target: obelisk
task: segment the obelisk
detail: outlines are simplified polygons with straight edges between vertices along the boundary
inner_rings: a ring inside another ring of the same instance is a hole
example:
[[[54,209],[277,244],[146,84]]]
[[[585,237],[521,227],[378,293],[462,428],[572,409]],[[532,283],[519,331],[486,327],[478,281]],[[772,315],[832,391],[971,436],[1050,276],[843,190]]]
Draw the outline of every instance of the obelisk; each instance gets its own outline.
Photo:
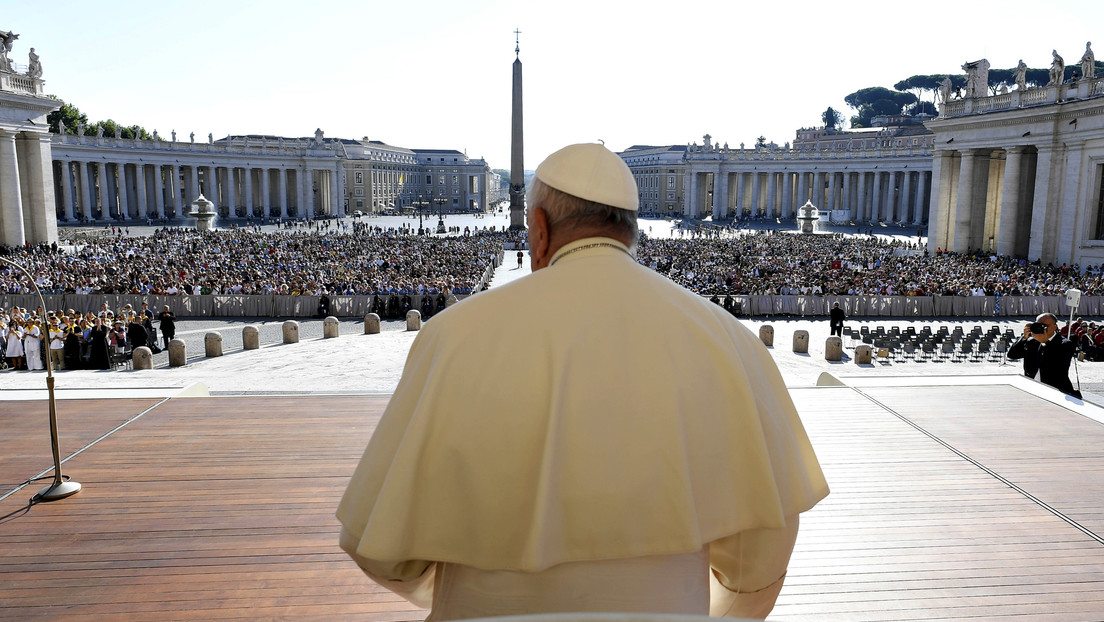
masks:
[[[515,30],[516,42],[515,52],[516,58],[513,64],[512,105],[511,158],[510,189],[510,230],[525,230],[525,181],[523,139],[522,102],[522,65],[520,61],[519,30]]]

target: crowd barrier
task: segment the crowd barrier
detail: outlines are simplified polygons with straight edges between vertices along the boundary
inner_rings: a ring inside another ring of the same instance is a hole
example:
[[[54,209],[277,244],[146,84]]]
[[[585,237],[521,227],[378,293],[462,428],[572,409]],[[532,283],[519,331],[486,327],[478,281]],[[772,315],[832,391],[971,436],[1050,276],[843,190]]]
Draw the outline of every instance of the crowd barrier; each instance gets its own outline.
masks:
[[[836,301],[848,317],[866,316],[912,318],[935,317],[983,317],[1034,316],[1046,312],[1054,313],[1060,318],[1069,317],[1069,310],[1064,297],[1004,296],[998,299],[994,297],[927,296],[919,297],[894,296],[732,296],[739,305],[739,314],[747,316],[782,315],[826,316]],[[156,314],[166,304],[180,318],[211,317],[250,317],[305,318],[317,315],[319,296],[251,295],[167,295],[48,294],[43,296],[49,309],[73,309],[81,312],[98,311],[104,302],[114,311],[129,303],[137,310],[145,301]],[[374,295],[330,296],[330,315],[338,317],[362,317],[372,310]],[[1088,317],[1104,316],[1104,297],[1083,297],[1075,315]],[[34,309],[40,306],[36,295],[2,294],[0,304],[6,309],[16,306]],[[422,296],[414,294],[411,298],[413,309],[420,309]]]

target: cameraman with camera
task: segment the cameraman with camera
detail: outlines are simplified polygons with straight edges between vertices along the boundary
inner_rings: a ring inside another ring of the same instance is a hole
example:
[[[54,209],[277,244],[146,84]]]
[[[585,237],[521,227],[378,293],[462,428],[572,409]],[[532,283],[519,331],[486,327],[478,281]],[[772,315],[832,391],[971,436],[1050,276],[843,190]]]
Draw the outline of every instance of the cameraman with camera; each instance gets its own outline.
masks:
[[[1009,348],[1007,355],[1009,359],[1024,361],[1024,374],[1033,379],[1038,372],[1040,381],[1074,397],[1081,398],[1080,392],[1074,389],[1068,377],[1068,370],[1076,349],[1074,343],[1066,339],[1059,333],[1056,315],[1045,313],[1038,316],[1035,322],[1027,323],[1022,338]]]

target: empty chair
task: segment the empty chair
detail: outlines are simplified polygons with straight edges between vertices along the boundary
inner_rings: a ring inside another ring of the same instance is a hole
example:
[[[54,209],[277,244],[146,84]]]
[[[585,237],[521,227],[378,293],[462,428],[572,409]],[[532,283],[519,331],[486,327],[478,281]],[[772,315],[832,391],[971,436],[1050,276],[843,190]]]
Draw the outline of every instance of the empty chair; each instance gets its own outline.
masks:
[[[942,342],[941,349],[940,347],[941,360],[953,357],[955,350],[955,342],[951,339],[948,338]]]
[[[924,341],[921,346],[921,358],[929,360],[934,359],[935,355],[935,345],[933,341]]]
[[[978,343],[975,355],[974,360],[980,361],[988,357],[988,356],[991,351],[991,342],[987,340],[983,340]]]

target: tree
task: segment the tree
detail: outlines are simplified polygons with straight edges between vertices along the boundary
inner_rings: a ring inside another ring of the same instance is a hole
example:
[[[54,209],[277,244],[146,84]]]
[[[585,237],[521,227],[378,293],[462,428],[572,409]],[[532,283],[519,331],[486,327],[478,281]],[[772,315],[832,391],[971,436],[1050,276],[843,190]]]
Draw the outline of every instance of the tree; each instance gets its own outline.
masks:
[[[936,106],[934,103],[927,101],[920,101],[905,110],[906,114],[911,115],[927,114],[933,116],[938,116],[938,111]]]
[[[64,121],[67,134],[76,134],[79,122],[88,125],[88,119],[86,115],[80,111],[77,107],[67,103],[52,94],[47,96],[61,103],[59,110],[52,112],[47,115],[47,121],[50,133],[59,133],[59,121]]]
[[[837,129],[841,128],[844,120],[842,114],[830,107],[829,107],[822,113],[821,118],[826,128]]]
[[[845,97],[845,102],[859,113],[851,118],[851,127],[869,127],[873,117],[884,115],[891,116],[901,114],[904,107],[915,103],[919,100],[914,94],[897,91],[881,87],[868,87],[854,92]]]
[[[107,137],[117,137],[120,133],[123,138],[131,139],[136,137],[142,140],[149,140],[153,138],[145,129],[138,125],[126,126],[121,126],[111,119],[90,123],[88,117],[75,106],[53,95],[49,95],[49,97],[61,103],[59,110],[49,113],[47,117],[49,131],[53,133],[60,133],[59,121],[64,121],[66,128],[66,134],[76,134],[79,124],[84,124],[84,135],[95,136],[99,128],[103,127],[103,135]]]

